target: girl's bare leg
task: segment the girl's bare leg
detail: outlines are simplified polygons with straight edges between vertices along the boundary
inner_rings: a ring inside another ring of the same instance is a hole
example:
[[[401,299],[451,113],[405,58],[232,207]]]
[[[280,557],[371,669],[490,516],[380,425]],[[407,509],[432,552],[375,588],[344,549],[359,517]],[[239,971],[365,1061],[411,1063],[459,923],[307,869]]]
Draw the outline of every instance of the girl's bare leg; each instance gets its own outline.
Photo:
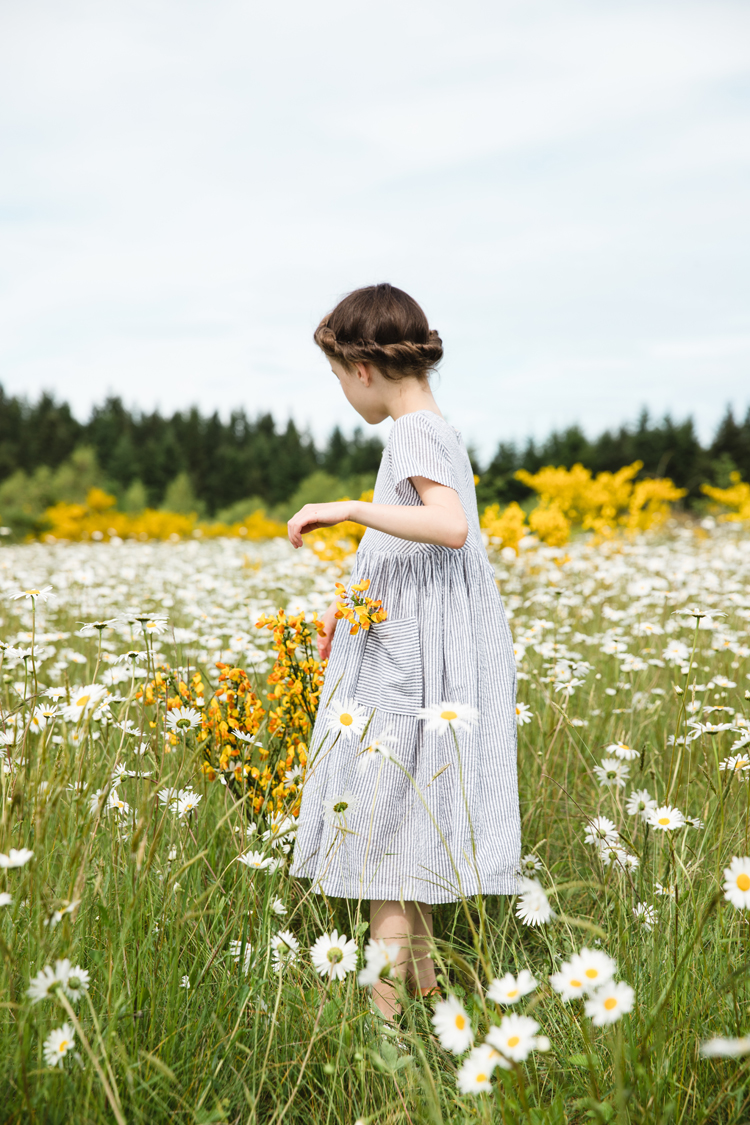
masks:
[[[399,902],[388,900],[372,900],[370,910],[371,923],[370,927],[373,940],[381,939],[388,943],[398,943],[401,947],[396,964],[396,975],[403,979],[407,976],[420,991],[425,992],[436,986],[434,965],[429,955],[429,943],[433,933],[432,908],[430,904],[410,902],[404,904],[403,910]],[[373,988],[373,999],[383,1014],[390,1019],[399,1012],[399,1006],[394,985],[389,980],[380,980]]]

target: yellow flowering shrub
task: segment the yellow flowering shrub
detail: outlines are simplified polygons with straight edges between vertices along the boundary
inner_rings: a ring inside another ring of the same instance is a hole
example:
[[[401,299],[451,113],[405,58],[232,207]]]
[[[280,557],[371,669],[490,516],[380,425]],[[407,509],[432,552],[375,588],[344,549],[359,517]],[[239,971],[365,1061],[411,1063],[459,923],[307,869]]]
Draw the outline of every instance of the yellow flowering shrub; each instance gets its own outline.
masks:
[[[551,546],[563,546],[568,540],[571,529],[571,521],[565,516],[557,503],[543,500],[541,504],[529,514],[529,526],[532,532],[543,542]]]
[[[195,513],[187,515],[148,508],[136,515],[117,511],[115,498],[97,487],[88,492],[86,504],[59,503],[45,510],[44,517],[47,528],[43,536],[47,541],[66,540],[70,541],[121,539],[138,539],[175,540],[193,537],[238,537],[252,540],[285,537],[287,533],[286,525],[268,518],[262,510],[256,511],[241,521],[230,524],[220,522],[199,521]]]
[[[528,532],[525,520],[525,514],[518,503],[512,502],[501,512],[498,502],[485,508],[480,520],[480,527],[487,532],[490,545],[497,548],[512,547],[518,555],[518,546],[521,540]]]
[[[376,624],[387,619],[387,612],[383,609],[381,600],[374,600],[364,595],[370,586],[370,579],[363,579],[360,583],[356,583],[351,586],[351,594],[347,595],[346,588],[340,583],[336,582],[337,610],[334,616],[338,619],[346,619],[351,624],[350,635],[356,635],[361,627],[365,632],[369,630],[372,624]]]
[[[340,524],[320,529],[305,535],[305,544],[322,560],[341,564],[352,554],[356,551],[365,532],[365,527],[352,521],[346,521]],[[372,502],[374,490],[368,490],[359,497],[360,502]],[[341,500],[348,500],[350,497],[342,497]]]
[[[701,485],[701,491],[712,499],[724,506],[734,510],[719,516],[719,520],[733,522],[750,521],[750,483],[742,481],[741,475],[737,470],[730,473],[731,486],[724,489],[705,484]]]

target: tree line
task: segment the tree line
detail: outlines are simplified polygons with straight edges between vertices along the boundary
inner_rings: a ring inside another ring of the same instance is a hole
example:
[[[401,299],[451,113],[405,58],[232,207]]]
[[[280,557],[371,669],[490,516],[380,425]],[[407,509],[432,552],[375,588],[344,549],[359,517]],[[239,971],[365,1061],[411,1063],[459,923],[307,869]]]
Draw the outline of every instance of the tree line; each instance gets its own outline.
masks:
[[[167,415],[129,410],[116,396],[95,407],[87,421],[76,420],[68,405],[45,393],[35,402],[5,393],[0,385],[0,520],[17,531],[32,530],[45,507],[62,500],[79,501],[94,484],[113,493],[122,509],[135,511],[147,506],[199,511],[202,515],[238,519],[260,505],[282,518],[295,504],[352,495],[372,486],[382,451],[381,441],[356,429],[349,437],[336,428],[321,445],[290,421],[280,426],[268,412],[252,418],[237,409],[225,421],[216,413],[206,417],[195,408]],[[667,476],[688,491],[687,504],[699,502],[701,482],[725,486],[735,469],[750,481],[750,408],[740,421],[729,408],[708,445],[701,444],[692,421],[652,420],[645,409],[636,422],[589,439],[577,425],[553,433],[541,441],[501,442],[488,464],[470,452],[477,475],[479,504],[527,499],[530,491],[513,477],[520,467],[532,472],[548,464],[570,467],[578,461],[596,473],[641,460],[644,475]]]

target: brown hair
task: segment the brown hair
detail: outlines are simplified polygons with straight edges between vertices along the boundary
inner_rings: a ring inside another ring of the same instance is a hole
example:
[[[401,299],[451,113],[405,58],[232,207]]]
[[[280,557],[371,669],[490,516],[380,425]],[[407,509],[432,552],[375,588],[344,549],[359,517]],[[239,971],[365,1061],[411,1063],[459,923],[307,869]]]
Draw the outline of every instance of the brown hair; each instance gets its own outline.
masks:
[[[436,330],[430,330],[428,321],[420,305],[405,292],[387,283],[382,283],[358,289],[348,294],[320,323],[314,334],[314,340],[329,359],[336,360],[349,370],[356,362],[373,363],[386,378],[395,381],[410,376],[424,379],[443,356],[442,340]]]

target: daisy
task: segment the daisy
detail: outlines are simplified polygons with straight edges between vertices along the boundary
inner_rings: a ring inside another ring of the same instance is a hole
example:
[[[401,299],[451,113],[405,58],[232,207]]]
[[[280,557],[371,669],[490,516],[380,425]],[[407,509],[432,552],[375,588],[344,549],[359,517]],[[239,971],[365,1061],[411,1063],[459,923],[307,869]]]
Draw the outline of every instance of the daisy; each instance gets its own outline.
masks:
[[[472,1045],[474,1036],[469,1017],[460,1001],[454,996],[450,996],[444,1001],[437,1001],[431,1021],[442,1046],[446,1049],[456,1054],[460,1054]]]
[[[155,614],[150,616],[140,615],[134,619],[141,625],[142,631],[144,635],[158,635],[167,631],[168,623],[168,617],[164,614]]]
[[[583,995],[587,989],[587,983],[581,971],[579,966],[574,966],[572,959],[563,963],[556,973],[550,975],[549,980],[552,987],[562,998],[565,1003]]]
[[[108,694],[106,687],[96,684],[89,684],[78,688],[70,693],[70,702],[62,709],[62,715],[66,721],[77,724],[94,713]]]
[[[35,732],[40,732],[44,730],[49,722],[50,722],[57,716],[57,709],[53,706],[38,705],[34,710],[29,721],[29,729]]]
[[[550,1040],[545,1036],[536,1036],[539,1026],[538,1022],[530,1017],[513,1013],[503,1017],[500,1025],[491,1027],[487,1034],[486,1040],[507,1058],[515,1062],[523,1062],[533,1050],[547,1051],[550,1047]]]
[[[179,707],[169,711],[166,717],[166,725],[167,729],[176,733],[186,732],[199,726],[201,722],[201,716],[199,712],[193,708],[187,707]]]
[[[600,843],[599,852],[600,858],[605,867],[612,865],[619,867],[624,870],[628,863],[628,853],[620,844],[615,841],[604,841]]]
[[[346,699],[340,702],[334,700],[330,705],[327,730],[338,733],[342,738],[355,737],[359,738],[363,733],[369,717],[368,712],[360,705],[353,700]]]
[[[285,965],[293,962],[297,960],[299,947],[299,942],[290,931],[285,930],[279,932],[271,938],[274,971],[278,971]]]
[[[362,774],[367,771],[369,764],[377,758],[381,760],[390,761],[397,763],[397,759],[394,752],[392,738],[389,731],[384,731],[380,737],[375,739],[365,748],[358,753],[359,761],[359,769]]]
[[[35,977],[31,979],[27,993],[33,1004],[34,1004],[50,996],[52,992],[60,983],[54,971],[50,966],[46,966]]]
[[[593,769],[599,780],[601,786],[610,786],[624,787],[629,774],[629,766],[625,764],[620,760],[616,758],[604,758],[599,766],[594,766]]]
[[[335,929],[330,935],[326,934],[320,936],[310,950],[311,960],[316,971],[322,976],[328,976],[332,979],[343,980],[347,973],[355,971],[357,966],[357,944],[355,940],[348,940],[343,933],[340,937]]]
[[[640,758],[640,752],[624,742],[620,741],[609,745],[605,748],[605,752],[613,755],[623,761],[631,761]]]
[[[0,907],[8,906],[12,904],[12,896],[7,892],[0,892]]]
[[[11,600],[17,600],[25,598],[38,599],[45,602],[51,597],[57,596],[50,592],[54,589],[51,585],[47,585],[38,589],[34,589],[22,590],[14,594],[10,595]]]
[[[243,963],[243,971],[248,974],[252,958],[253,948],[249,942],[244,942],[244,955],[243,952],[243,943],[241,939],[231,939],[229,945],[229,955],[235,962],[239,962],[242,957]]]
[[[517,1003],[521,998],[534,990],[538,983],[528,970],[522,969],[517,978],[510,973],[506,973],[502,978],[493,980],[487,991],[487,998],[499,1004],[508,1005]]]
[[[182,817],[190,813],[197,808],[198,803],[202,800],[202,795],[189,791],[181,794],[178,800],[176,809],[178,817]]]
[[[287,913],[287,909],[283,901],[277,897],[272,901],[271,910],[278,916],[282,916]]]
[[[750,1053],[750,1036],[739,1038],[716,1037],[701,1043],[700,1054],[704,1057],[738,1057]]]
[[[59,1065],[68,1053],[73,1049],[75,1042],[75,1031],[67,1022],[59,1028],[52,1031],[44,1042],[43,1049],[44,1060],[50,1068]]]
[[[510,1069],[510,1065],[497,1050],[488,1043],[484,1043],[474,1048],[458,1069],[456,1076],[457,1086],[461,1094],[468,1094],[491,1090],[490,1078],[493,1071],[498,1065],[505,1069]]]
[[[625,806],[626,812],[630,815],[640,815],[645,821],[649,812],[656,807],[656,802],[651,797],[649,792],[645,789],[632,791],[627,800]]]
[[[638,902],[633,909],[633,914],[637,922],[648,932],[652,931],[658,920],[658,916],[653,906],[642,902]]]
[[[692,816],[686,817],[686,826],[691,827],[697,829],[701,829],[705,828],[705,824],[700,818]]]
[[[724,871],[725,880],[724,885],[725,899],[738,909],[744,909],[750,907],[750,857],[733,857],[729,866]]]
[[[449,729],[460,730],[469,730],[478,718],[478,711],[470,705],[454,702],[443,701],[420,709],[419,717],[426,722],[425,730],[438,732],[444,735]]]
[[[179,790],[172,788],[166,787],[161,790],[157,794],[160,805],[166,805],[179,800]]]
[[[90,973],[79,965],[71,967],[67,960],[65,963],[65,974],[63,980],[59,973],[56,973],[61,981],[62,987],[67,996],[75,1003],[89,990],[90,978]]]
[[[612,978],[616,970],[616,962],[603,951],[584,947],[580,952],[571,958],[571,971],[584,982],[584,991],[589,993]]]
[[[180,982],[180,987],[187,989],[191,987],[189,975],[183,975]]]
[[[323,800],[324,818],[327,824],[337,828],[347,828],[348,821],[355,816],[359,806],[360,800],[358,796],[350,791],[346,791],[339,797],[328,798]]]
[[[672,831],[681,828],[685,825],[685,819],[682,813],[678,809],[668,806],[661,806],[650,810],[647,822],[650,825],[663,831]]]
[[[689,658],[690,653],[686,645],[682,642],[675,640],[669,643],[662,651],[662,658],[673,663],[677,663],[681,664]]]
[[[617,841],[619,834],[614,822],[606,817],[601,816],[595,818],[588,822],[584,842],[588,844],[597,844],[602,842]]]
[[[297,828],[297,823],[295,819],[283,813],[276,813],[270,818],[268,830],[262,833],[261,838],[264,842],[268,842],[273,846],[281,846],[284,852],[288,854],[292,841],[288,838]]]
[[[5,869],[19,868],[26,865],[34,855],[34,851],[26,848],[17,849],[10,848],[8,854],[0,853],[0,868]]]
[[[147,652],[139,650],[128,650],[128,651],[116,657],[115,662],[118,664],[132,663],[134,665],[146,662],[148,656]]]
[[[615,982],[611,981],[600,988],[584,1003],[585,1014],[591,1018],[594,1026],[600,1027],[614,1022],[632,1010],[634,1002],[634,989],[624,982]]]
[[[665,896],[675,898],[676,894],[676,890],[674,886],[668,885],[663,885],[657,881],[655,884],[655,894],[658,896]]]
[[[537,879],[520,878],[519,882],[521,887],[518,901],[516,905],[516,916],[526,924],[532,926],[542,925],[549,921],[554,915],[545,891]]]
[[[265,869],[271,867],[274,861],[271,857],[265,855],[259,851],[254,851],[237,856],[237,861],[251,868],[259,870]]]
[[[520,726],[530,723],[533,717],[533,713],[528,705],[519,701],[516,705],[516,714],[517,724]]]
[[[520,868],[521,874],[527,877],[533,877],[536,872],[542,870],[543,865],[541,859],[532,853],[530,853],[522,857],[520,864]]]
[[[719,769],[722,771],[734,772],[747,771],[750,767],[750,755],[746,754],[737,754],[724,759],[719,763]]]
[[[358,983],[364,987],[371,986],[381,979],[393,976],[393,972],[397,962],[401,946],[396,943],[387,944],[383,939],[370,940],[364,951],[365,967],[358,973]]]

